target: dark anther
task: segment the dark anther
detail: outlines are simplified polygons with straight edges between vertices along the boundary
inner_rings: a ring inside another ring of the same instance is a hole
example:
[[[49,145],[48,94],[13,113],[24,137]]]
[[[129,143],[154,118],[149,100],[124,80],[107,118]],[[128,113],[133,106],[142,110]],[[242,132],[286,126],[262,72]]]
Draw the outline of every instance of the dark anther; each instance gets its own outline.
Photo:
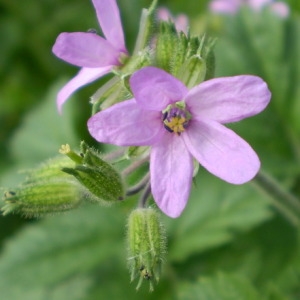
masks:
[[[162,119],[164,120],[162,121],[165,121],[168,115],[168,112],[164,112],[163,115]]]
[[[174,131],[166,125],[164,123],[164,128],[171,133]]]

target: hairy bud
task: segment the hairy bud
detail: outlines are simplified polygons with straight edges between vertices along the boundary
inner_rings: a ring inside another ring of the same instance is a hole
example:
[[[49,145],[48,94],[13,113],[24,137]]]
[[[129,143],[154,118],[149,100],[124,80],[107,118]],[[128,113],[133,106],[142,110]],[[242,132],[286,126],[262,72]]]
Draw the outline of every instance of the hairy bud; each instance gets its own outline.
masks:
[[[68,145],[61,146],[60,152],[66,155],[76,163],[74,167],[67,167],[61,168],[64,172],[74,176],[91,194],[95,196],[93,200],[109,203],[117,201],[124,200],[125,194],[123,182],[120,174],[107,162],[102,159],[98,153],[83,142],[81,144],[81,154],[79,155],[72,151]]]
[[[148,208],[140,208],[133,211],[129,216],[127,237],[128,249],[128,261],[131,274],[131,282],[137,277],[140,277],[136,289],[139,289],[143,281],[144,280],[149,281],[151,292],[153,289],[153,284],[158,282],[160,277],[162,264],[163,263],[166,250],[166,244],[165,231],[159,220],[158,214],[154,209]]]
[[[4,199],[5,205],[1,208],[3,215],[6,215],[13,212],[29,217],[39,217],[57,212],[60,212],[72,209],[78,206],[81,202],[83,194],[79,184],[74,180],[61,171],[61,167],[70,165],[69,161],[62,157],[50,160],[46,163],[44,163],[35,169],[28,171],[28,176],[23,183],[12,191],[8,191],[4,193]]]

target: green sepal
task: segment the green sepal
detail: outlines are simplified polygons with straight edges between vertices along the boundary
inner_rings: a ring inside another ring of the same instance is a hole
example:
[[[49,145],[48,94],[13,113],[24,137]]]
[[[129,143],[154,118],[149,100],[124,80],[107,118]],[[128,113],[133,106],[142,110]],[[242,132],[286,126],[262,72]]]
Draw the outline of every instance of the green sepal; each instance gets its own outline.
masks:
[[[122,178],[118,171],[110,164],[102,159],[97,151],[90,147],[84,142],[81,142],[80,149],[81,151],[80,156],[82,159],[81,163],[71,167],[66,167],[62,168],[62,171],[75,177],[83,186],[90,193],[96,197],[89,197],[94,201],[98,201],[102,202],[104,201],[109,203],[124,200],[125,195],[125,191]],[[72,152],[70,148],[68,152]],[[64,153],[67,155],[69,153]]]
[[[154,31],[155,27],[155,14],[158,0],[153,0],[149,8],[147,9],[143,9],[140,21],[139,28],[138,36],[137,37],[136,42],[133,53],[133,56],[137,55],[139,52],[143,50],[150,41],[153,36]]]
[[[14,192],[8,192],[4,194],[5,202],[6,203],[2,208],[3,215],[6,215],[12,212],[20,214],[27,217],[40,217],[58,212],[62,212],[68,210],[78,207],[81,202],[83,194],[80,193],[80,189],[77,182],[65,180],[61,181],[57,180],[58,181],[49,181],[34,183],[22,186],[14,190]]]
[[[214,78],[215,72],[215,55],[212,49],[207,53],[206,58],[206,71],[205,80],[208,80]]]
[[[170,22],[163,22],[165,21],[161,22],[160,21],[158,33],[156,37],[156,43],[155,62],[158,67],[165,70],[166,72],[171,73],[171,69],[172,65],[171,63],[174,59],[173,60],[174,50],[179,45],[179,41],[176,29],[174,23]],[[181,52],[178,57],[182,56]]]
[[[165,258],[166,248],[166,242],[165,231],[159,219],[158,213],[154,209],[148,208],[140,208],[135,210],[130,214],[128,222],[127,242],[128,246],[128,263],[131,274],[131,282],[137,277],[139,278],[138,284],[136,288],[139,289],[144,280],[148,281],[150,285],[150,290],[153,290],[153,284],[159,281],[161,273],[161,268]]]
[[[69,166],[71,162],[63,157],[60,157],[49,161],[32,170],[28,171],[28,176],[20,186],[10,191],[4,193],[4,197],[3,197],[5,204],[1,209],[4,216],[10,213],[16,213],[28,217],[39,217],[76,208],[80,205],[83,197],[83,191],[77,182],[61,171],[62,166]]]
[[[173,50],[169,55],[171,56],[170,60],[171,70],[171,74],[179,78],[180,70],[186,59],[189,55],[188,52],[189,42],[188,38],[185,33],[181,32],[179,32],[177,36],[176,46]]]
[[[79,165],[74,168],[63,168],[62,171],[74,176],[88,191],[98,198],[99,201],[104,200],[104,201],[113,202],[120,201],[124,200],[124,189],[122,181],[120,176],[118,172],[116,172],[114,168],[104,161],[103,160],[102,167],[95,167],[83,166]]]
[[[185,62],[181,67],[179,71],[179,74],[181,74],[179,79],[189,88],[191,88],[199,84],[205,79],[206,73],[206,62],[201,56],[197,55],[193,55],[188,59]]]

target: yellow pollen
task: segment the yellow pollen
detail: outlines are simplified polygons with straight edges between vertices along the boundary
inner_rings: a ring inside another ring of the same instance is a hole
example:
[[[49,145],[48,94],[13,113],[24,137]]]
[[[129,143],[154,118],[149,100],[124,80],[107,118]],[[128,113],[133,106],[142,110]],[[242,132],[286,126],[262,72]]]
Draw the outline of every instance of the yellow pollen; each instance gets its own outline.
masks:
[[[165,120],[164,122],[167,127],[171,129],[174,133],[179,134],[184,131],[185,131],[184,124],[186,122],[186,118],[178,116],[171,118],[171,120],[169,121]]]

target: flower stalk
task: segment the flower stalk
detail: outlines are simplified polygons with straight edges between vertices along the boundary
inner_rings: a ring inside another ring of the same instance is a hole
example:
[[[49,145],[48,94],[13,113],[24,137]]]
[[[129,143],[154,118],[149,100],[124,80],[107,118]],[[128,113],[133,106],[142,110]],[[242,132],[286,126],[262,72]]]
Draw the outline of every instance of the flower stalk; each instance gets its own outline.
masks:
[[[294,226],[298,228],[300,224],[300,200],[292,194],[284,189],[279,182],[266,173],[261,170],[252,181],[253,185],[260,191],[267,195],[270,200],[270,203],[277,209],[280,214],[284,217]]]

